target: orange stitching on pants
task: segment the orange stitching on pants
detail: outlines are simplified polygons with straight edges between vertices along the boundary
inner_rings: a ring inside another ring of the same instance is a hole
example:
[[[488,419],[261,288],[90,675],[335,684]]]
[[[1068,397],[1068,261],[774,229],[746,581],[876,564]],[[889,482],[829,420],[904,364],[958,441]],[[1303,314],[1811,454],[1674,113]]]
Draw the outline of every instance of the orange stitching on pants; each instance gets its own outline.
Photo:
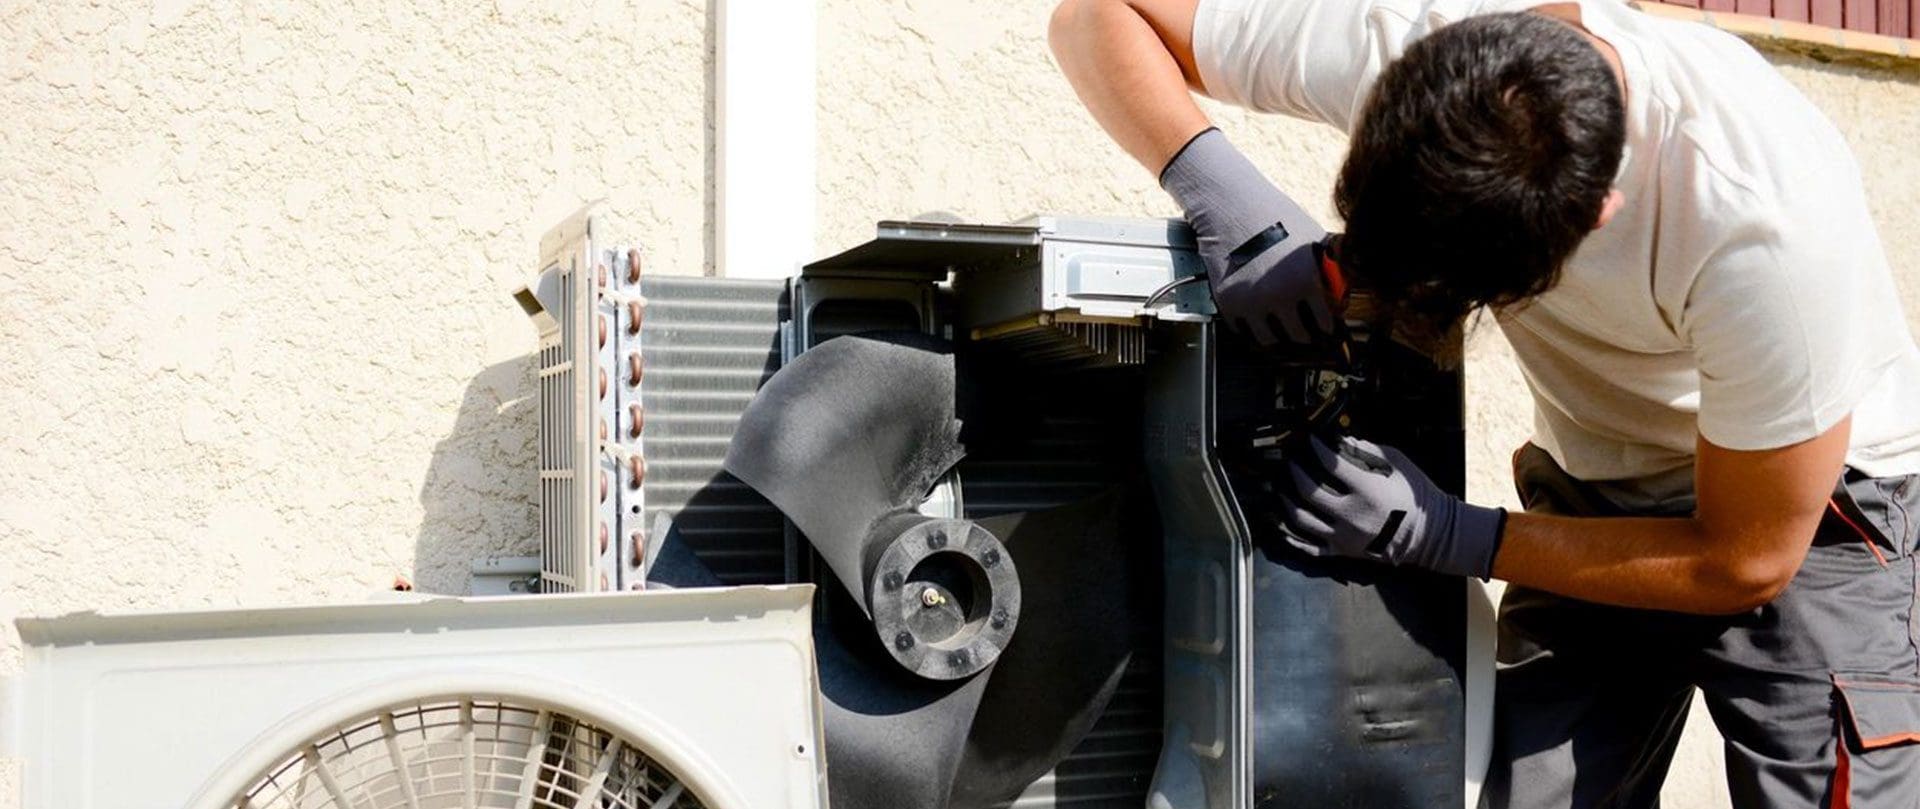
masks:
[[[1850,761],[1845,739],[1844,725],[1836,720],[1836,759],[1828,809],[1848,809],[1850,805]]]
[[[1842,511],[1835,500],[1830,497],[1829,506],[1833,513],[1837,516],[1856,533],[1869,548],[1881,567],[1885,568],[1889,566],[1888,561],[1882,552],[1867,533],[1856,523]]]

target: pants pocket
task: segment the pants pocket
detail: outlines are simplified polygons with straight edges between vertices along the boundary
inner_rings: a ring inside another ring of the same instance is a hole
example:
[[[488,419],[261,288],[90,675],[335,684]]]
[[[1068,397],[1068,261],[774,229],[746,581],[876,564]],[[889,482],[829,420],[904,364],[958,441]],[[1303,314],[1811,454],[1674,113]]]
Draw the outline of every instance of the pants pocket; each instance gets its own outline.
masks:
[[[1909,513],[1920,509],[1920,487],[1916,487],[1912,476],[1893,478],[1868,478],[1849,468],[1835,490],[1829,505],[1831,513],[1850,535],[1863,541],[1882,565],[1908,555],[1912,541]]]
[[[1835,689],[1838,738],[1835,751],[1835,767],[1827,807],[1831,809],[1909,807],[1920,797],[1920,679],[1864,673],[1838,672],[1832,676]]]
[[[1853,733],[1854,746],[1863,751],[1874,750],[1901,744],[1920,742],[1920,680],[1841,672],[1832,677],[1841,702],[1842,724]]]

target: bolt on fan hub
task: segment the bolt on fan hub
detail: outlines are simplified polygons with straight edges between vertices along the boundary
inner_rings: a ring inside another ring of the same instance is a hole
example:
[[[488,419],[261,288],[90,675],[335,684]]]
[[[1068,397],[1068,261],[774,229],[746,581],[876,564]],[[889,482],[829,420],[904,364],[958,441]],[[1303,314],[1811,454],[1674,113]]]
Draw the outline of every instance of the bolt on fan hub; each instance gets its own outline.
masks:
[[[868,601],[875,628],[890,654],[905,668],[929,679],[952,680],[975,674],[993,663],[1010,641],[1019,617],[1020,583],[1013,563],[999,539],[976,523],[958,519],[926,519],[903,529],[881,554],[870,581]]]

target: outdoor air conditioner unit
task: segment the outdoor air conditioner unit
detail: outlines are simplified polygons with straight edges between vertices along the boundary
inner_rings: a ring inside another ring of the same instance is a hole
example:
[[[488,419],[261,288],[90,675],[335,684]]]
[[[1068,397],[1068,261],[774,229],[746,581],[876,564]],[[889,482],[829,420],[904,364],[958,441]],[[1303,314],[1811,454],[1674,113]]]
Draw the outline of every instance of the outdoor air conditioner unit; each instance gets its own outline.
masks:
[[[116,807],[819,807],[1097,806],[1207,809],[1299,805],[1369,807],[1470,805],[1485,761],[1490,712],[1491,616],[1474,582],[1288,554],[1242,498],[1256,484],[1235,453],[1280,434],[1332,423],[1402,446],[1445,486],[1462,485],[1458,376],[1391,342],[1358,302],[1348,360],[1258,353],[1217,332],[1185,226],[1162,220],[1042,218],[1007,226],[885,221],[876,240],[808,266],[793,280],[756,282],[649,275],[585,213],[544,239],[542,277],[516,297],[540,329],[542,590],[698,588],[681,592],[421,600],[399,604],[22,619],[27,671],[0,691],[0,753],[25,758],[26,809]]]
[[[597,525],[547,519],[547,588],[581,587],[577,559],[599,560],[607,587],[817,581],[827,763],[835,806],[969,807],[992,805],[1207,809],[1302,805],[1367,807],[1472,805],[1485,766],[1491,725],[1492,617],[1478,583],[1354,563],[1305,561],[1281,548],[1243,500],[1255,485],[1235,452],[1288,429],[1334,425],[1403,447],[1446,487],[1464,486],[1459,377],[1389,339],[1360,296],[1349,310],[1359,365],[1255,351],[1218,331],[1186,226],[1165,220],[1040,217],[1011,225],[882,221],[875,240],[809,265],[791,279],[757,281],[663,276],[638,272],[584,212],[547,237],[555,257],[523,300],[549,344],[615,370],[608,392],[575,384],[576,412],[610,412],[609,442],[579,455],[619,465],[606,502],[595,488],[576,488],[562,509],[613,514],[604,546]],[[1071,551],[1128,581],[1094,581],[1043,553],[1049,541],[1021,524],[1075,537],[1103,491],[1147,512],[1106,527],[1113,547],[1146,552],[1146,563],[1121,564],[1086,542]],[[1073,692],[1091,715],[1050,718],[1048,750],[995,728],[994,706],[1053,691],[1047,677],[1087,677],[1092,666],[1107,682]],[[1083,588],[1138,626],[1090,648],[1098,666],[1046,656],[1091,624],[1060,599],[1062,588]],[[598,427],[543,418],[543,443],[593,444]],[[904,696],[971,683],[984,680],[982,708]],[[965,536],[967,558],[939,570],[921,567],[928,546]],[[916,605],[886,596],[902,578],[929,611],[953,613],[915,628]],[[944,761],[1006,746],[997,769]],[[899,703],[898,726],[875,731],[874,701]],[[888,449],[896,431],[932,449],[919,454]],[[935,428],[950,420],[972,435],[955,443]],[[855,469],[862,460],[900,466],[895,475]],[[609,270],[604,288],[563,278],[598,278],[597,263]],[[1003,551],[1019,574],[986,569]],[[849,490],[885,484],[896,488],[869,497]],[[886,558],[907,558],[889,585]],[[980,774],[1022,772],[1017,784]]]
[[[169,613],[81,614],[16,622],[27,648],[24,673],[0,692],[0,755],[24,758],[24,809],[735,809],[821,807],[823,789],[809,614],[812,588],[801,586],[626,595],[411,599],[406,603]]]

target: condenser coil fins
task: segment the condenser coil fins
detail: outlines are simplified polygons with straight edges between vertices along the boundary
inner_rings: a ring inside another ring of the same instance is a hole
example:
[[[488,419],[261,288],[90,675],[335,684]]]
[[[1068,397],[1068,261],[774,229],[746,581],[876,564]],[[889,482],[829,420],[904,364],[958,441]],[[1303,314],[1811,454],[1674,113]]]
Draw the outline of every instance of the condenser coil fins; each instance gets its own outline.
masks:
[[[543,238],[541,269],[534,284],[516,296],[539,330],[539,432],[542,589],[546,592],[640,589],[656,522],[691,534],[689,543],[726,584],[786,581],[782,518],[763,498],[721,471],[721,462],[735,422],[755,392],[780,364],[787,295],[785,281],[742,281],[649,273],[640,247],[612,242],[594,210],[580,211]]]
[[[625,436],[636,436],[646,463],[646,478],[640,488],[621,493],[639,500],[622,503],[621,558],[627,575],[652,563],[647,554],[664,543],[663,525],[684,535],[684,541],[725,584],[772,583],[789,579],[784,546],[784,522],[779,512],[757,493],[721,469],[734,426],[759,387],[779,366],[782,349],[781,324],[788,307],[784,280],[762,281],[642,274],[640,288],[648,302],[638,341],[646,372],[636,402],[622,409]],[[625,579],[630,590],[639,580]]]

